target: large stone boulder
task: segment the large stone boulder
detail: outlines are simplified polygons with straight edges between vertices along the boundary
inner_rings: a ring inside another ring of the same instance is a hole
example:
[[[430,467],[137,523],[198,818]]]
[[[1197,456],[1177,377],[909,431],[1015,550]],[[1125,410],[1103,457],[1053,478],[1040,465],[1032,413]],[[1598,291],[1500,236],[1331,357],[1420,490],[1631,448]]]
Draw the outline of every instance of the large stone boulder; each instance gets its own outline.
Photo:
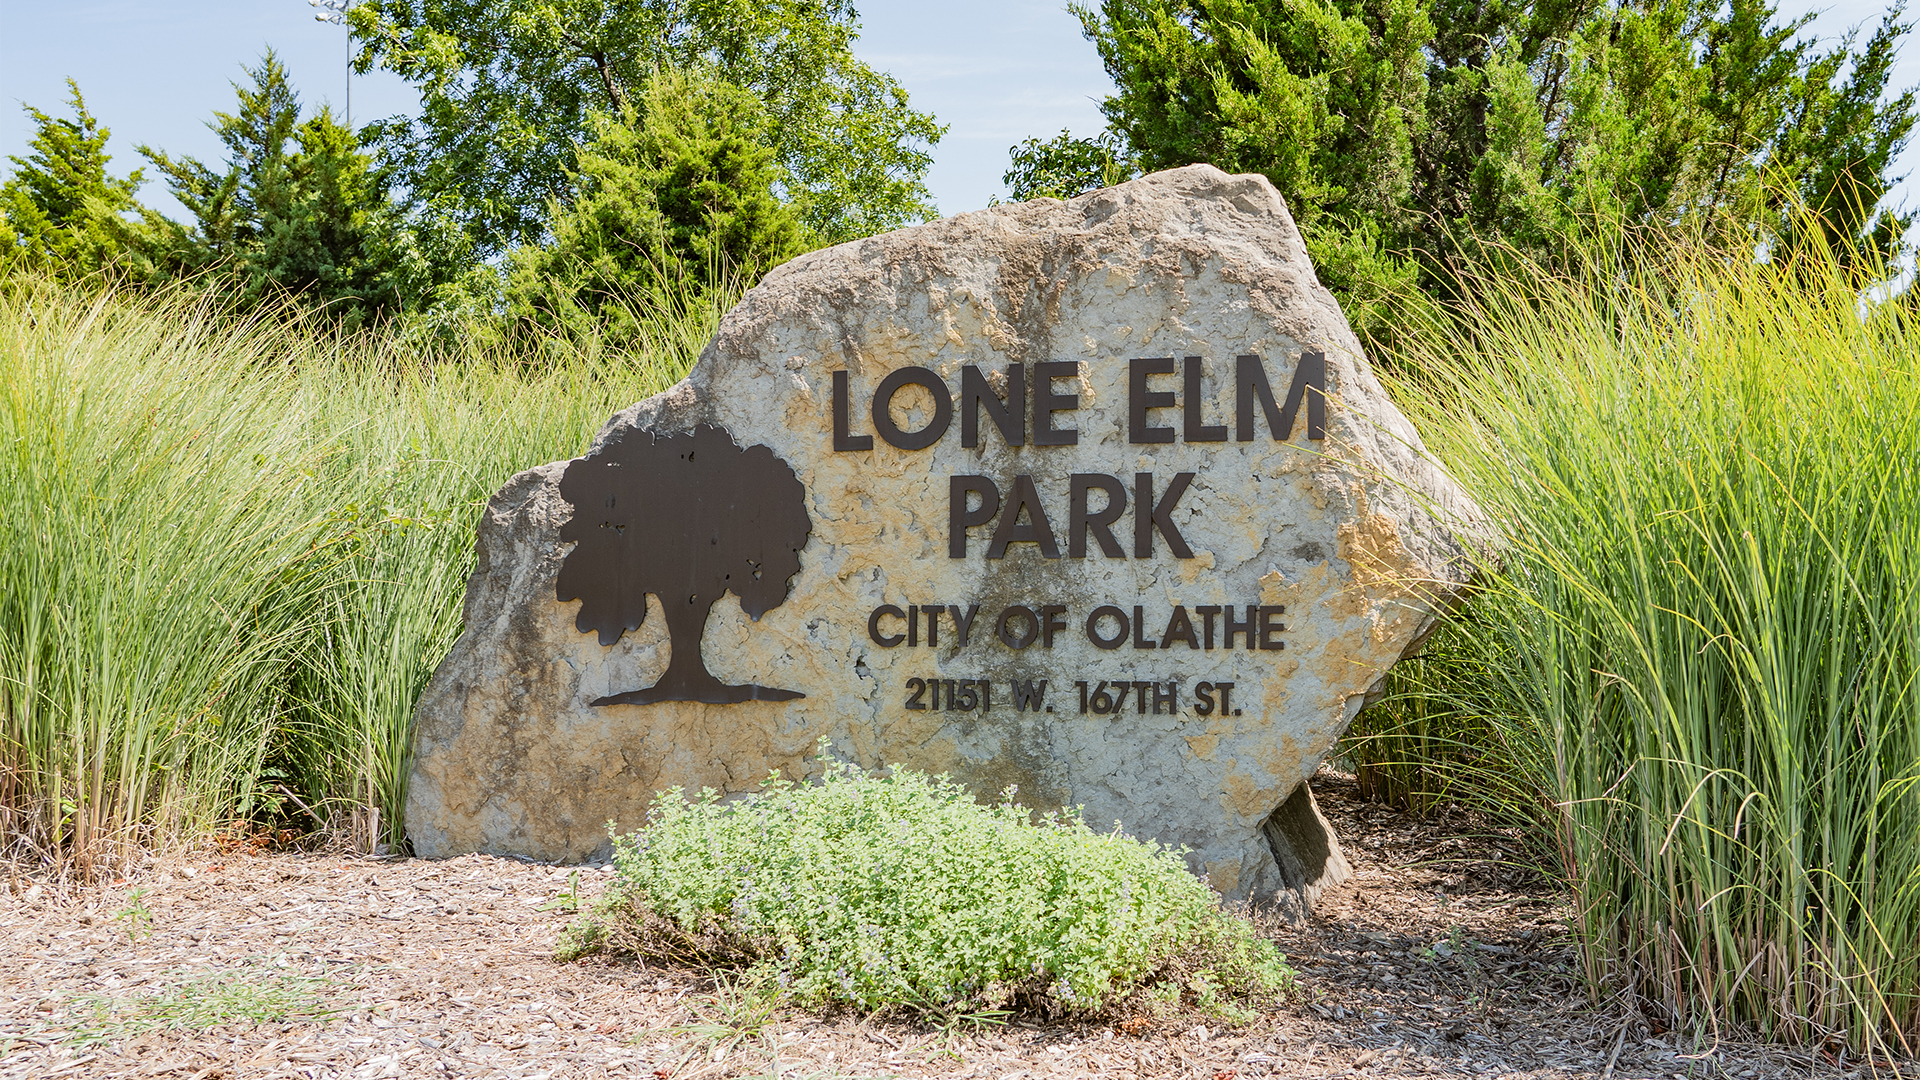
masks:
[[[605,852],[609,828],[638,829],[656,792],[676,786],[747,792],[772,772],[808,776],[822,740],[853,761],[950,773],[987,799],[1010,787],[1030,807],[1082,806],[1090,824],[1190,848],[1190,864],[1229,897],[1269,901],[1290,888],[1303,899],[1341,865],[1303,785],[1391,665],[1423,636],[1469,576],[1472,561],[1456,533],[1476,516],[1384,393],[1334,299],[1318,282],[1288,208],[1266,179],[1193,165],[1078,197],[994,207],[808,254],[773,271],[728,314],[687,380],[612,417],[586,457],[518,474],[486,506],[461,637],[421,700],[406,824],[416,853],[436,858],[474,850],[569,862]]]

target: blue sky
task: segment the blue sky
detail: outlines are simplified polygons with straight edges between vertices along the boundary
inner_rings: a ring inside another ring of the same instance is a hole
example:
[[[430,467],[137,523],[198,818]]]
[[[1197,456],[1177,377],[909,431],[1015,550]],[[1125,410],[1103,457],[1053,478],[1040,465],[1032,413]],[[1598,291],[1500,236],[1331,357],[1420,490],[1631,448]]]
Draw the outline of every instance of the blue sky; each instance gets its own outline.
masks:
[[[18,105],[24,101],[49,112],[64,112],[65,77],[77,78],[92,110],[112,132],[113,169],[122,174],[142,162],[134,147],[141,144],[217,160],[220,147],[204,126],[212,111],[232,107],[231,81],[269,45],[279,52],[308,104],[342,104],[346,43],[341,28],[315,22],[306,0],[147,0],[0,1],[0,156],[24,154],[32,127]],[[950,130],[937,148],[929,182],[943,214],[979,208],[1003,190],[1008,147],[1029,136],[1055,134],[1064,127],[1088,136],[1104,125],[1097,104],[1110,88],[1098,58],[1061,1],[977,0],[963,5],[872,0],[858,4],[864,30],[855,50],[868,62],[890,72],[906,86],[916,107],[932,111]],[[360,121],[408,109],[414,100],[410,88],[388,74],[376,73],[353,79],[353,113]],[[1821,6],[1788,0],[1782,14],[1819,11],[1812,32],[1829,41],[1850,26],[1875,22],[1883,6],[1861,0]],[[1910,41],[1895,82],[1901,87],[1920,84],[1920,49]],[[150,181],[140,194],[150,205],[178,213],[158,181]],[[1910,150],[1898,171],[1919,172],[1920,150]],[[1895,196],[1912,202],[1909,181]]]

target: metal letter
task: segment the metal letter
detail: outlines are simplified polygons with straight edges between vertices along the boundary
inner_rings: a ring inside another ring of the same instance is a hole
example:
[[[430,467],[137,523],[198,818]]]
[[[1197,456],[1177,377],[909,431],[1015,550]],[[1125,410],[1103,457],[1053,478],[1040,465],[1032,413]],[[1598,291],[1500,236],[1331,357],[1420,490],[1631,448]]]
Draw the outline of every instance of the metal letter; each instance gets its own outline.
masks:
[[[966,647],[969,641],[971,628],[980,609],[981,604],[973,603],[963,616],[960,608],[956,605],[949,605],[948,610],[954,622],[959,640],[957,644],[961,647]]]
[[[962,447],[973,448],[978,445],[978,422],[980,407],[984,405],[990,418],[1009,447],[1025,445],[1026,415],[1025,370],[1023,364],[1013,362],[1006,370],[1008,393],[1004,401],[994,393],[987,379],[976,365],[965,365],[961,372]]]
[[[1193,554],[1172,518],[1172,513],[1179,499],[1196,475],[1190,472],[1178,473],[1162,498],[1157,503],[1153,501],[1152,473],[1136,473],[1134,500],[1135,525],[1134,558],[1147,558],[1153,556],[1153,531],[1158,529],[1176,558],[1192,558]]]
[[[1058,617],[1064,615],[1067,609],[1065,605],[1055,604],[1045,604],[1040,607],[1042,631],[1042,643],[1045,648],[1052,648],[1056,632],[1066,629],[1064,619]]]
[[[1206,425],[1202,424],[1204,399],[1202,392],[1203,361],[1201,357],[1189,356],[1184,359],[1183,402],[1183,414],[1184,440],[1189,443],[1226,441],[1228,431],[1224,425]]]
[[[1260,620],[1258,644],[1261,650],[1284,650],[1284,642],[1272,636],[1286,631],[1285,625],[1277,622],[1277,618],[1285,612],[1284,606],[1262,606],[1259,611]]]
[[[1275,442],[1290,439],[1299,407],[1304,399],[1307,406],[1307,439],[1325,439],[1325,415],[1326,366],[1324,354],[1317,351],[1305,351],[1296,365],[1284,407],[1276,406],[1261,357],[1255,356],[1237,356],[1236,391],[1236,437],[1239,442],[1252,441],[1254,434],[1253,403],[1258,398]]]
[[[1087,537],[1089,530],[1099,543],[1104,556],[1111,558],[1124,558],[1124,550],[1112,534],[1111,526],[1125,510],[1128,501],[1124,485],[1117,477],[1104,474],[1075,474],[1070,476],[1070,515],[1071,519],[1069,557],[1084,558],[1087,553]],[[1107,504],[1101,510],[1090,512],[1088,506],[1088,492],[1097,488],[1107,493]]]
[[[1134,605],[1133,610],[1132,646],[1136,649],[1153,649],[1157,647],[1156,643],[1151,639],[1143,636],[1144,622],[1142,611],[1143,605]],[[1136,686],[1146,684],[1137,682]]]
[[[919,450],[933,445],[944,433],[951,421],[952,405],[948,388],[938,374],[924,367],[911,366],[896,369],[884,378],[875,393],[870,410],[874,428],[891,445],[902,450]],[[904,432],[893,421],[890,404],[895,393],[909,383],[919,385],[928,390],[933,400],[932,416],[926,427],[916,432]]]
[[[1038,636],[1041,622],[1032,610],[1022,605],[1014,605],[1004,609],[998,620],[996,629],[999,639],[1011,649],[1022,650],[1031,645]],[[1027,632],[1017,638],[1010,630],[1010,620],[1017,615],[1027,619]]]
[[[1253,605],[1247,605],[1247,614],[1245,623],[1234,620],[1234,607],[1230,604],[1224,608],[1224,631],[1225,635],[1224,648],[1232,649],[1236,634],[1244,635],[1244,646],[1249,649],[1257,649],[1256,630],[1259,608]]]
[[[845,369],[832,372],[833,447],[835,451],[871,450],[873,444],[871,435],[851,436],[850,431],[849,374]]]
[[[1189,644],[1190,649],[1199,650],[1201,646],[1185,607],[1181,605],[1176,605],[1158,647],[1163,649],[1171,647],[1172,643],[1183,640]]]
[[[1173,443],[1175,431],[1170,427],[1148,426],[1147,419],[1148,410],[1175,407],[1177,397],[1171,392],[1150,392],[1147,388],[1148,376],[1160,374],[1172,374],[1176,368],[1172,357],[1135,359],[1129,361],[1129,442],[1133,444],[1150,444]]]
[[[869,616],[869,633],[871,641],[883,648],[891,648],[900,645],[904,639],[904,635],[899,633],[882,635],[878,626],[879,620],[884,614],[905,620],[907,614],[897,606],[888,604],[876,608]]]
[[[1078,429],[1057,430],[1052,425],[1052,412],[1077,410],[1079,398],[1077,394],[1060,395],[1053,392],[1052,384],[1055,379],[1078,378],[1080,365],[1078,361],[1047,361],[1034,365],[1034,385],[1032,389],[1034,446],[1078,445]]]
[[[949,558],[965,558],[967,546],[967,528],[990,522],[999,511],[1001,499],[997,486],[989,477],[974,475],[955,475],[950,478],[950,525]],[[967,492],[979,492],[983,498],[980,510],[970,511],[967,507]]]
[[[1101,649],[1112,650],[1125,643],[1130,633],[1131,625],[1126,613],[1117,606],[1105,605],[1095,609],[1089,616],[1086,622],[1086,632],[1090,641]],[[1119,633],[1111,639],[1102,638],[1098,632],[1098,621],[1104,617],[1111,617],[1119,621],[1120,627]]]
[[[1017,542],[1034,542],[1046,559],[1060,558],[1058,546],[1030,475],[1023,474],[1016,477],[986,554],[987,559],[1004,559],[1008,545]],[[1019,521],[1023,507],[1028,513],[1029,522],[1023,524]]]

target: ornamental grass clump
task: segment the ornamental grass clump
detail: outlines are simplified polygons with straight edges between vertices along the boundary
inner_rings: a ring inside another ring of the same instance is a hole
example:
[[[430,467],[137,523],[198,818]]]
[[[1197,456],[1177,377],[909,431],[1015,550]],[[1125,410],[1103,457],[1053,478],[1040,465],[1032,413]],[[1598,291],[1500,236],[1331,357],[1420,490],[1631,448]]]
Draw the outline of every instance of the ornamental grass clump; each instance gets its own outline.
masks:
[[[689,799],[677,788],[657,799],[644,830],[615,840],[616,878],[594,913],[573,928],[561,950],[564,959],[602,950],[749,974],[801,1004],[948,1016],[1009,1009],[1049,1016],[1168,1012],[1187,1007],[1236,1021],[1288,992],[1292,973],[1250,921],[1223,911],[1218,895],[1188,870],[1180,853],[1118,833],[1094,833],[1071,811],[1036,816],[1009,800],[981,806],[955,782],[904,770],[873,777],[840,763],[804,785],[772,778],[752,796],[723,804],[712,790]]]
[[[1458,694],[1462,710],[1504,709],[1493,727],[1515,734],[1516,760],[1550,801],[1586,972],[1596,993],[1624,992],[1650,1014],[1707,1038],[1734,1027],[1859,1052],[1920,1053],[1920,449],[1920,346],[1910,298],[1876,305],[1856,272],[1813,255],[1774,266],[1683,247],[1594,258],[1590,273],[1562,277],[1536,266],[1467,283],[1463,318],[1428,330],[1406,368],[1423,374],[1404,396],[1429,443],[1502,531],[1500,563],[1488,566],[1473,625],[1488,686]]]
[[[0,283],[0,854],[88,877],[115,871],[150,847],[193,840],[278,802],[364,849],[400,843],[414,701],[459,631],[464,581],[473,564],[474,525],[488,497],[518,470],[581,453],[612,411],[671,385],[684,372],[727,304],[724,293],[662,305],[635,320],[635,352],[568,352],[534,342],[488,354],[428,355],[380,337],[347,335],[291,303],[237,318],[211,298],[183,290],[128,294],[17,276]]]

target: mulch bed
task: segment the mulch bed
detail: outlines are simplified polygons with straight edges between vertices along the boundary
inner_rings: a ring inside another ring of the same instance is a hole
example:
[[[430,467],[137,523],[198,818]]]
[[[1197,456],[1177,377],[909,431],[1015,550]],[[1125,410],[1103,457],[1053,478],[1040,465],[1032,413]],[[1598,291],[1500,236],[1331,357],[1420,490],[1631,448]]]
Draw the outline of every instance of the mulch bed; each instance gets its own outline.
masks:
[[[1308,926],[1271,928],[1302,977],[1300,1000],[1239,1030],[1186,1023],[1136,1030],[1089,1024],[1024,1025],[943,1032],[911,1023],[781,1010],[765,1017],[693,973],[600,959],[562,965],[550,959],[568,893],[592,897],[608,879],[598,867],[579,871],[475,855],[441,862],[309,854],[212,854],[156,860],[129,882],[63,892],[16,872],[0,903],[0,1077],[268,1078],[477,1077],[975,1077],[1009,1080],[1133,1075],[1229,1080],[1259,1077],[1737,1077],[1890,1075],[1832,1059],[1815,1059],[1732,1041],[1700,1047],[1607,1003],[1591,1004],[1578,982],[1562,896],[1553,884],[1513,864],[1511,841],[1457,810],[1418,820],[1359,800],[1351,778],[1323,771],[1314,787],[1356,870],[1353,880],[1323,896]]]

